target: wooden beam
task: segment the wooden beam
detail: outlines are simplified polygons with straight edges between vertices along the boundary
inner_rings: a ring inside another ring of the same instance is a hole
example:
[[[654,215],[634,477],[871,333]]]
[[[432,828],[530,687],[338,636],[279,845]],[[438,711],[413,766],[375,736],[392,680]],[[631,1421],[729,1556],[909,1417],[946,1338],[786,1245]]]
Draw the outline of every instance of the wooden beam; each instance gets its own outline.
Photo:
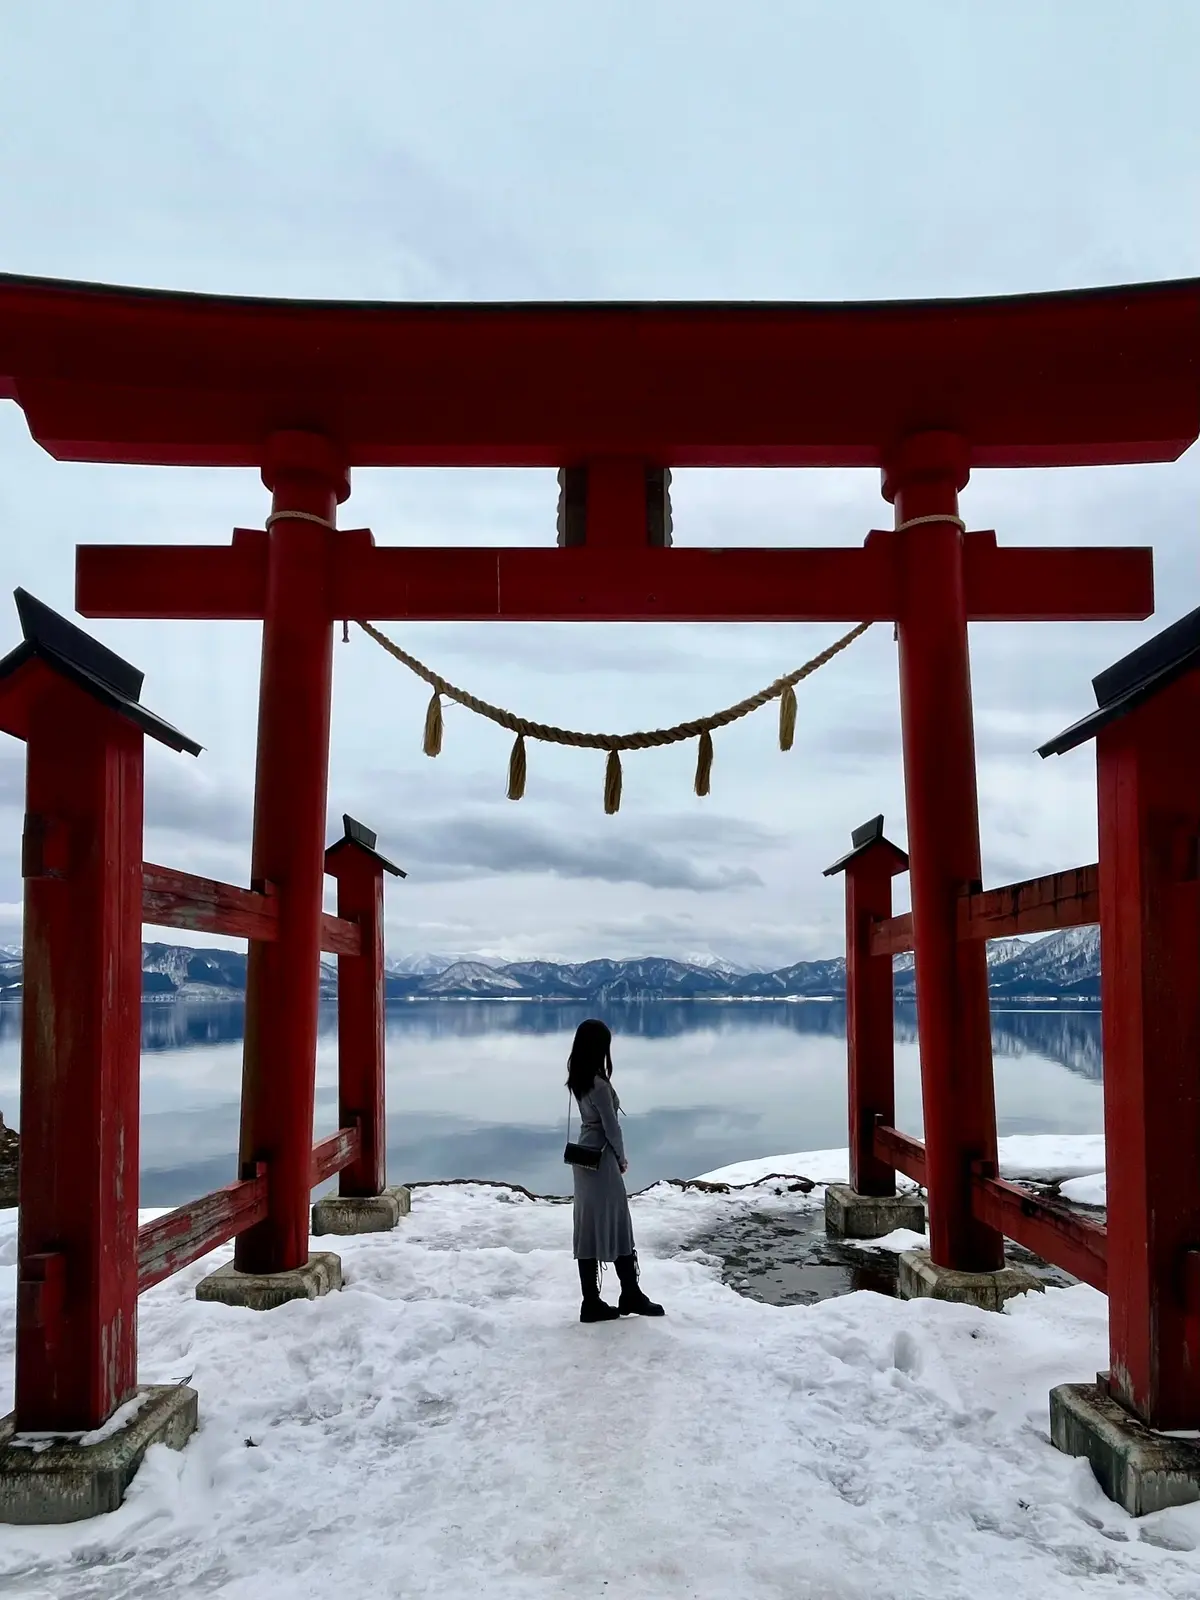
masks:
[[[959,940],[992,939],[1092,924],[1099,922],[1098,866],[1092,865],[960,897],[958,913],[958,936]],[[911,912],[877,921],[872,928],[870,947],[872,955],[893,955],[913,950],[913,928]]]
[[[77,545],[75,609],[83,616],[94,617],[261,620],[265,610],[268,536],[264,530],[235,529],[230,545],[139,546],[135,545]]]
[[[961,897],[958,908],[958,936],[960,940],[984,939],[1036,933],[1099,923],[1099,867],[1093,864]]]
[[[277,909],[273,895],[245,889],[149,863],[143,863],[142,917],[146,924],[270,941],[277,937]]]
[[[351,1128],[342,1128],[313,1147],[311,1167],[311,1184],[314,1188],[359,1158],[361,1147],[360,1129],[355,1126]]]
[[[273,894],[265,894],[145,862],[143,869],[143,921],[147,924],[271,941],[278,937],[278,910]],[[321,924],[321,951],[351,957],[361,953],[361,932],[357,922],[323,913]]]
[[[138,1230],[138,1289],[140,1293],[177,1272],[265,1217],[267,1206],[266,1167],[260,1164],[253,1178],[238,1181],[184,1205],[147,1224]]]
[[[914,946],[912,913],[910,912],[875,921],[870,936],[870,952],[872,956],[886,955],[890,956],[912,951]]]
[[[333,559],[329,596],[329,620],[570,621],[892,621],[900,609],[895,537],[888,531],[873,531],[861,547],[732,548],[433,548],[375,545],[368,529],[331,534]],[[232,546],[79,546],[77,553],[76,608],[84,616],[195,619],[260,619],[265,599],[265,534],[238,529]],[[994,533],[973,533],[967,539],[968,614],[975,620],[1143,619],[1154,608],[1150,551],[1138,549],[1033,550],[996,548]]]
[[[924,1142],[883,1123],[876,1123],[874,1137],[874,1153],[879,1160],[901,1172],[923,1188],[926,1184],[926,1156]]]
[[[361,930],[357,922],[323,912],[321,922],[321,948],[323,952],[344,956],[357,956],[361,954],[362,948]]]
[[[972,1176],[972,1212],[978,1219],[1044,1259],[1103,1292],[1107,1292],[1107,1231],[1104,1225],[1089,1220],[1061,1203],[1031,1194],[1008,1181],[976,1171]]]
[[[964,584],[968,617],[973,621],[1143,620],[1154,611],[1153,551],[1148,547],[998,547],[994,531],[969,533],[964,542]]]

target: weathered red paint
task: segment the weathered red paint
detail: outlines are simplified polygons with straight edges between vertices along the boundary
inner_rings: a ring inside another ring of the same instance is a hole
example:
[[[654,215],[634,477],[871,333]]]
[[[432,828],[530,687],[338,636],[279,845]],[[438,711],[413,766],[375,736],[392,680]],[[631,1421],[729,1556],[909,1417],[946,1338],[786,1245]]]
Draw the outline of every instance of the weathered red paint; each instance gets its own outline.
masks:
[[[1093,864],[960,897],[958,912],[959,938],[982,940],[1039,933],[1099,923],[1099,867]]]
[[[416,620],[894,621],[900,612],[901,580],[898,543],[889,532],[873,531],[862,548],[697,549],[608,544],[545,549],[377,547],[367,529],[340,533],[330,580],[330,617]],[[265,609],[267,535],[237,529],[232,546],[80,546],[77,551],[76,605],[86,616],[258,619]],[[994,533],[969,533],[962,552],[967,613],[974,620],[1141,620],[1153,610],[1152,552],[1147,548],[1034,549],[997,547]],[[628,502],[605,502],[605,519],[634,515]],[[260,556],[251,564],[245,547],[255,537]]]
[[[25,896],[16,1362],[16,1419],[19,1430],[73,1430],[97,1427],[132,1393],[136,1380],[138,1097],[141,984],[142,733],[35,660],[17,674],[31,703],[27,726]]]
[[[268,1184],[265,1164],[259,1164],[252,1176],[234,1182],[186,1204],[143,1226],[138,1233],[138,1293],[146,1290],[268,1217]],[[357,1161],[362,1142],[358,1127],[344,1127],[311,1148],[310,1176],[312,1188]]]
[[[143,922],[153,925],[227,934],[266,942],[278,938],[278,905],[273,886],[268,883],[255,891],[148,863],[143,870]],[[355,955],[362,945],[357,924],[323,912],[320,929],[321,951],[328,953]]]
[[[1097,739],[1103,1030],[1109,1253],[1110,1386],[1115,1397],[1155,1429],[1200,1427],[1200,1307],[1186,1293],[1189,1254],[1200,1240],[1200,877],[1196,860],[1200,831],[1200,673],[1192,672],[1100,732]]]
[[[265,1167],[258,1168],[253,1176],[239,1180],[186,1204],[143,1226],[137,1236],[139,1294],[236,1236],[242,1230],[263,1220],[267,1213],[267,1184]]]
[[[320,935],[322,952],[340,956],[356,957],[363,951],[363,933],[356,922],[345,917],[322,913]]]
[[[857,1194],[877,1196],[895,1195],[895,1168],[876,1155],[875,1134],[877,1123],[893,1124],[895,1116],[893,983],[891,956],[873,953],[870,934],[876,921],[891,914],[892,878],[907,867],[907,857],[882,836],[854,855],[846,864],[846,995],[850,1184]]]
[[[386,1183],[385,1008],[383,868],[377,856],[346,839],[326,853],[326,871],[336,878],[338,915],[357,924],[361,942],[359,951],[338,959],[338,1032],[339,1122],[343,1128],[357,1128],[361,1143],[357,1159],[340,1170],[339,1193],[346,1196],[380,1195]]]
[[[271,442],[263,472],[278,519],[271,528],[266,615],[264,620],[251,881],[273,883],[278,904],[278,937],[273,941],[251,941],[248,965],[240,1163],[266,1162],[269,1194],[267,1219],[238,1236],[234,1260],[239,1270],[260,1274],[304,1266],[308,1257],[310,1195],[332,661],[328,579],[334,533],[319,521],[286,518],[292,510],[332,524],[338,500],[348,493],[347,477],[325,442],[305,435],[278,435]]]
[[[976,1171],[972,1178],[972,1205],[976,1216],[1008,1238],[1103,1292],[1107,1286],[1107,1228],[1082,1216],[1062,1203],[1036,1196],[988,1172]]]
[[[914,1182],[923,1187],[927,1185],[927,1164],[924,1142],[881,1122],[876,1125],[873,1144],[877,1159],[902,1172]]]
[[[884,495],[894,502],[897,524],[935,515],[951,519],[911,526],[896,534],[905,583],[898,625],[901,712],[926,1158],[928,1171],[930,1252],[935,1265],[967,1271],[995,1270],[1003,1263],[1003,1236],[972,1215],[970,1187],[970,1162],[996,1159],[996,1137],[985,948],[980,942],[959,943],[957,923],[959,896],[981,879],[978,813],[963,565],[963,536],[956,524],[959,491],[967,481],[969,454],[963,442],[952,435],[935,433],[911,437],[889,462],[884,475]]]
[[[360,1129],[356,1126],[342,1126],[334,1133],[314,1146],[311,1154],[310,1173],[310,1189],[315,1187],[359,1160],[362,1143]]]
[[[987,890],[958,896],[957,933],[959,940],[984,940],[1052,931],[1069,927],[1096,924],[1099,920],[1099,868],[1094,864]],[[875,955],[896,955],[913,949],[913,927],[911,913],[876,918],[870,932],[870,952]]]
[[[258,940],[272,940],[278,935],[278,908],[272,887],[268,883],[260,890],[249,890],[146,862],[143,868],[142,918],[147,924],[231,935]]]
[[[892,956],[911,951],[913,947],[913,922],[911,913],[903,913],[895,916],[881,917],[873,922],[869,936],[869,951],[874,956]]]

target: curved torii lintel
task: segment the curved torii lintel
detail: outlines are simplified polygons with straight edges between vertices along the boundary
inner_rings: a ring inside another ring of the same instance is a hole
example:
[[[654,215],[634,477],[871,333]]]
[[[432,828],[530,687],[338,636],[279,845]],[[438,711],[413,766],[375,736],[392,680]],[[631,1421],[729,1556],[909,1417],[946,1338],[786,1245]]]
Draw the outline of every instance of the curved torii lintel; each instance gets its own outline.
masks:
[[[856,303],[384,303],[253,299],[94,285],[0,275],[0,394],[23,406],[34,439],[60,459],[210,466],[260,466],[266,437],[280,429],[304,429],[338,441],[348,466],[558,466],[609,457],[635,457],[664,466],[876,466],[901,437],[935,428],[968,440],[973,467],[1079,465],[1175,459],[1200,433],[1200,279],[1004,297]]]

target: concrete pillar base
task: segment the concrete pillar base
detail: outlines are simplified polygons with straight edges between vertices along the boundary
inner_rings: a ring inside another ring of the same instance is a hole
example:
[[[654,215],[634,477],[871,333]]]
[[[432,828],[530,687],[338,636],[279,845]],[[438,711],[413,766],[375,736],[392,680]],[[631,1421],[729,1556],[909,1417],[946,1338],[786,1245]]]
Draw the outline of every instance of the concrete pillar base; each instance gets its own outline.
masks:
[[[925,1203],[914,1193],[880,1197],[859,1194],[847,1185],[831,1184],[825,1190],[825,1224],[827,1236],[857,1239],[879,1238],[901,1228],[923,1233],[925,1229]]]
[[[901,1254],[899,1268],[899,1292],[902,1299],[931,1298],[971,1305],[999,1313],[1008,1299],[1029,1291],[1044,1292],[1044,1283],[1031,1273],[1019,1267],[1006,1267],[994,1272],[969,1273],[936,1266],[926,1251],[914,1251]]]
[[[15,1413],[0,1420],[0,1522],[27,1525],[55,1524],[79,1521],[117,1510],[150,1445],[160,1443],[181,1450],[198,1425],[198,1398],[195,1389],[182,1385],[138,1386],[136,1407],[125,1423],[108,1433],[108,1424],[90,1434],[46,1435],[15,1434]],[[114,1414],[119,1418],[126,1407]]]
[[[312,1208],[311,1232],[314,1236],[333,1235],[350,1235],[393,1230],[401,1216],[409,1214],[411,1207],[411,1190],[402,1186],[393,1186],[376,1196],[348,1197],[332,1194],[315,1202]]]
[[[1087,1458],[1104,1493],[1134,1517],[1200,1500],[1200,1443],[1155,1432],[1110,1396],[1102,1374],[1097,1384],[1067,1384],[1050,1391],[1051,1438],[1056,1447],[1068,1455]]]
[[[257,1310],[270,1310],[293,1300],[319,1298],[342,1287],[341,1261],[337,1255],[326,1252],[312,1252],[305,1267],[272,1274],[249,1274],[238,1271],[232,1264],[216,1270],[200,1281],[195,1292],[197,1299]]]

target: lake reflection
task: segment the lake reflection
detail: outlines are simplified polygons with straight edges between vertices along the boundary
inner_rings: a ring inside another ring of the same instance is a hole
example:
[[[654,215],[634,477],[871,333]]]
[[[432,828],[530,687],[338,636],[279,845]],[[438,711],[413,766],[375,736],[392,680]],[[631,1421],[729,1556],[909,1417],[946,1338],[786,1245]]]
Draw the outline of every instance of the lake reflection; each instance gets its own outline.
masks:
[[[631,1188],[668,1176],[688,1176],[734,1160],[845,1144],[845,1012],[841,1003],[651,1003],[598,1008],[614,1030],[615,1079],[625,1110]],[[390,1006],[388,1013],[388,1165],[391,1181],[467,1176],[508,1179],[542,1192],[566,1192],[570,1176],[561,1159],[566,1114],[565,1059],[571,1033],[594,1006],[540,1002],[428,1002]],[[243,1017],[241,1004],[155,1003],[144,1007],[142,1082],[142,1203],[174,1205],[235,1177]],[[1096,1132],[1102,1127],[1100,1020],[1099,1012],[1049,1005],[994,1013],[993,1034],[999,1132]],[[899,1010],[896,1022],[897,1122],[909,1132],[922,1133],[914,1012]],[[317,1137],[336,1127],[336,1013],[323,1006],[318,1058]],[[11,1125],[18,1122],[20,1008],[0,1008],[0,1108]]]

